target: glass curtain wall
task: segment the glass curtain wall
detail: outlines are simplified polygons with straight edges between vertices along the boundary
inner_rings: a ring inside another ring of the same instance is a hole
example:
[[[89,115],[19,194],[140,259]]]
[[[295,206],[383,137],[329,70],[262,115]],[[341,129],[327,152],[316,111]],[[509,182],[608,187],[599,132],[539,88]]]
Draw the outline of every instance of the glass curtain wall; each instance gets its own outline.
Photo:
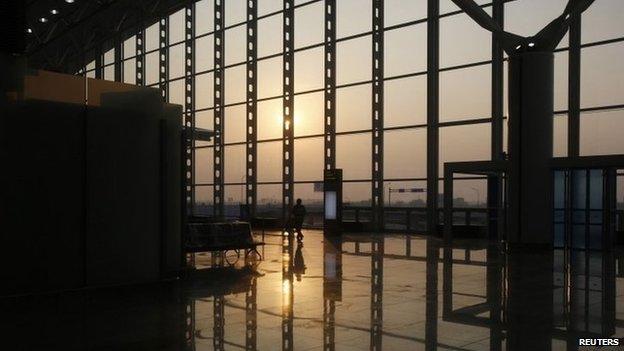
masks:
[[[292,10],[284,10],[284,1],[254,0],[200,0],[192,6],[192,30],[187,30],[189,16],[185,8],[129,37],[94,62],[86,63],[82,74],[163,89],[169,102],[182,105],[197,127],[215,129],[215,78],[223,83],[221,151],[223,174],[215,185],[214,142],[195,142],[193,146],[193,207],[196,214],[213,214],[217,186],[227,215],[236,215],[239,204],[249,202],[249,185],[251,180],[257,214],[281,214],[284,171],[284,59],[293,54],[293,197],[302,199],[313,212],[321,210],[322,197],[314,183],[321,182],[325,160],[325,92],[326,12],[328,4],[335,4],[335,85],[327,87],[334,92],[333,152],[336,167],[344,170],[344,204],[350,208],[370,208],[373,195],[373,57],[374,45],[373,0],[294,0]],[[388,0],[383,2],[383,199],[388,227],[422,229],[428,189],[441,179],[444,161],[490,160],[506,148],[506,61],[496,70],[498,56],[490,33],[479,26],[449,0],[438,0],[438,15],[430,19],[428,5],[437,3],[433,0]],[[554,156],[624,154],[624,146],[617,131],[623,128],[624,86],[624,24],[612,15],[614,6],[624,11],[624,2],[617,0],[596,0],[577,23],[573,35],[566,35],[555,54],[555,101]],[[506,30],[530,36],[562,12],[567,0],[476,1],[490,14],[500,7]],[[485,206],[486,182],[482,179],[467,179],[456,183],[457,202],[474,207]],[[247,136],[249,69],[255,73],[254,102],[257,127],[251,141]],[[285,15],[294,26],[294,40],[284,48]],[[256,152],[255,177],[248,176],[249,142]],[[215,3],[219,3],[224,13],[222,32],[215,30]],[[437,159],[438,174],[427,168],[427,158]],[[427,54],[436,51],[440,60],[432,66]],[[215,54],[222,55],[222,70],[215,70]],[[499,136],[503,141],[501,150],[492,150]],[[255,17],[248,17],[249,3],[255,6]],[[431,22],[437,22],[438,36],[429,29]],[[215,35],[222,37],[222,48],[215,47]],[[255,54],[250,56],[249,41],[255,41]],[[190,61],[184,53],[191,47],[194,52]],[[250,37],[249,29],[255,27],[255,36]],[[492,121],[501,118],[502,128]],[[498,99],[504,102],[498,113]],[[427,105],[437,101],[435,110]],[[433,76],[438,85],[430,85]],[[185,103],[191,95],[193,104]],[[429,140],[435,134],[439,140]]]

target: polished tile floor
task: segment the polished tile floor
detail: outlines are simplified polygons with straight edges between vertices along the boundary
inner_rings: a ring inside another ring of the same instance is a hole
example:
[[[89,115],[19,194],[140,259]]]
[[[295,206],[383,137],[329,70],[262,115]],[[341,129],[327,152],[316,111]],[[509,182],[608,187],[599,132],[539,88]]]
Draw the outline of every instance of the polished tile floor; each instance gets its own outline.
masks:
[[[454,243],[452,247],[445,247],[439,240],[407,235],[351,235],[336,239],[325,239],[320,231],[306,231],[302,242],[273,233],[266,233],[263,260],[238,260],[232,255],[221,257],[204,254],[194,256],[197,270],[186,280],[163,284],[0,300],[1,343],[11,350],[395,350],[576,350],[579,337],[624,337],[624,262],[616,252],[564,251],[546,252],[504,250],[501,246],[475,241]]]

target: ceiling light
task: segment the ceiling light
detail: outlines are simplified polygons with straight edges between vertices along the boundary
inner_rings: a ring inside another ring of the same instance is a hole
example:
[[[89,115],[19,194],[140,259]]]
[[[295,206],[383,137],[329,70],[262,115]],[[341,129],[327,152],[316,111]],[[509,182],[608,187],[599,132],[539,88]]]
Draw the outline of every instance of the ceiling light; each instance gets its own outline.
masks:
[[[74,0],[65,0],[66,3],[70,3],[68,4],[74,3]]]
[[[44,23],[45,23],[49,20],[47,18],[43,17],[42,16],[39,20],[39,22]]]
[[[28,34],[32,34],[32,32],[33,32],[31,28],[27,28],[26,31]]]
[[[530,47],[534,47],[535,45],[535,43],[531,42],[527,45]]]
[[[521,45],[518,45],[518,47],[517,45],[515,49],[517,50],[521,48]]]
[[[53,15],[55,15],[59,13],[59,11],[55,9],[53,9],[49,12]]]

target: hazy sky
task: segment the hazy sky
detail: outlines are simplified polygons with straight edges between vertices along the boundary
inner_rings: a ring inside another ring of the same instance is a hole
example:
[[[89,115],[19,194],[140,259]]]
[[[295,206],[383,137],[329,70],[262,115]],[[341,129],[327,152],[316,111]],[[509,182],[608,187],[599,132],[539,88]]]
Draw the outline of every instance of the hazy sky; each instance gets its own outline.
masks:
[[[484,65],[440,73],[440,122],[490,117],[490,95],[491,65]],[[582,49],[582,65],[581,108],[624,103],[624,43],[615,43]],[[440,23],[440,68],[488,60],[491,56],[491,35],[477,25],[465,14],[441,18]],[[426,130],[421,128],[385,132],[385,178],[426,178]],[[423,125],[426,120],[426,75],[390,80],[385,83],[385,127]],[[426,70],[426,23],[385,32],[385,78]],[[448,161],[489,159],[490,155],[490,124],[470,125],[440,129],[440,165]],[[624,115],[619,111],[583,114],[581,121],[581,153],[586,154],[624,153],[624,146],[619,133],[624,128]],[[562,12],[567,0],[518,0],[505,5],[505,28],[520,35],[532,35]],[[582,42],[586,43],[624,36],[624,0],[597,0],[583,16]],[[337,132],[345,132],[371,129],[371,85],[364,84],[337,90]],[[337,44],[337,85],[359,82],[371,79],[371,35]],[[336,137],[337,166],[343,168],[346,179],[366,179],[370,177],[371,136],[369,132]],[[371,31],[371,0],[337,0],[337,38]],[[323,162],[323,138],[316,137],[295,140],[295,180],[320,180]],[[323,134],[323,93],[297,95],[295,101],[295,136]],[[323,0],[295,10],[295,47],[303,47],[323,42]],[[300,92],[321,88],[323,84],[323,47],[295,53],[295,91]],[[258,62],[258,97],[264,98],[282,95],[282,58],[278,57]],[[385,22],[388,26],[426,17],[426,0],[385,0]],[[260,57],[282,52],[282,14],[258,21],[258,53]],[[281,138],[282,99],[278,98],[258,104],[259,140]],[[281,181],[281,142],[259,143],[258,181]],[[245,106],[226,107],[224,142],[233,143],[245,141]],[[567,110],[568,52],[555,54],[555,110]],[[225,31],[225,65],[243,62],[245,58],[245,27],[241,26]],[[225,100],[227,104],[245,101],[245,65],[225,70]],[[225,153],[225,181],[238,183],[244,178],[245,146],[227,146]],[[213,36],[207,36],[196,40],[196,69],[199,73],[213,68]],[[205,73],[196,78],[196,108],[207,108],[213,105],[213,74]],[[203,0],[197,3],[196,29],[198,36],[213,30],[212,0]],[[197,151],[197,182],[212,182],[212,153],[207,149]],[[226,0],[226,26],[245,21],[246,0]],[[555,155],[565,155],[567,118],[555,117]],[[176,45],[170,51],[170,78],[184,75],[183,45]],[[170,16],[170,43],[184,40],[184,16],[181,12]],[[465,183],[456,195],[476,202],[478,192],[485,194],[484,182]],[[349,184],[346,194],[356,200],[370,197],[370,184]],[[146,57],[148,84],[158,82],[158,53]],[[184,82],[180,80],[170,84],[170,102],[183,103]],[[259,15],[281,10],[283,2],[276,0],[259,0]],[[212,111],[197,112],[197,126],[212,128]],[[147,29],[146,50],[157,49],[157,27]],[[280,198],[280,186],[259,186],[259,199],[265,194]],[[125,80],[134,84],[134,60],[125,65]],[[451,0],[440,0],[441,13],[457,10]],[[226,197],[239,198],[239,186],[226,187]],[[311,185],[296,186],[295,192],[312,196]],[[125,44],[126,58],[134,55],[134,39]],[[408,187],[425,185],[417,182],[394,183]],[[108,53],[105,60],[112,62],[112,53]],[[567,34],[560,46],[567,46]],[[398,199],[413,196],[396,194]]]

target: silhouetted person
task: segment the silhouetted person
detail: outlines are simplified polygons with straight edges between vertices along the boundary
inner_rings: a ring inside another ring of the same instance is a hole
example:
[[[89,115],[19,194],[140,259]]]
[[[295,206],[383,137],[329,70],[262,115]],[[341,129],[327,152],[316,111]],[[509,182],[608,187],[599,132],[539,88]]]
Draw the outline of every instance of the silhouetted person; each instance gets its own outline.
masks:
[[[294,257],[294,260],[293,271],[296,277],[297,281],[301,281],[302,275],[305,274],[306,267],[304,262],[304,258],[302,253],[303,243],[299,240]]]
[[[296,204],[293,208],[291,213],[292,225],[297,233],[299,240],[303,239],[303,235],[301,230],[306,213],[306,208],[302,204],[302,200],[297,198]]]

